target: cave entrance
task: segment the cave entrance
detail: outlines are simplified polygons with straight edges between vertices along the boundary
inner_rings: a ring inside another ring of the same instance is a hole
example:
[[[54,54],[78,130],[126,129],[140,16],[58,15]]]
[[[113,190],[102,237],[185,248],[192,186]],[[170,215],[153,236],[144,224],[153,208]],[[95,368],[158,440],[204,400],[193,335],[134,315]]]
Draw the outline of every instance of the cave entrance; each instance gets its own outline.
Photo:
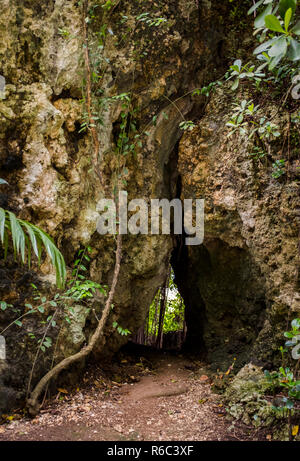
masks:
[[[136,344],[147,346],[161,350],[180,351],[184,343],[187,331],[185,315],[185,306],[184,301],[175,283],[175,273],[170,265],[165,282],[158,290],[154,299],[149,308],[144,324],[132,340]]]

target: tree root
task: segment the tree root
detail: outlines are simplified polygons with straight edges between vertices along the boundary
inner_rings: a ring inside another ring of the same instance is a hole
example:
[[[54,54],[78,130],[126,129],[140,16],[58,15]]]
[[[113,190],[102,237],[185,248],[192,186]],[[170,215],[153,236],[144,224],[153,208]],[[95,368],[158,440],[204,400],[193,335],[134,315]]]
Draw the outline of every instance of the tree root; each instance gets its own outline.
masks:
[[[119,275],[122,256],[122,238],[120,233],[117,238],[117,242],[116,259],[112,284],[102,315],[97,327],[90,340],[87,346],[83,347],[79,352],[64,359],[53,368],[39,381],[27,401],[27,407],[30,415],[34,416],[38,414],[40,407],[38,400],[40,395],[44,388],[51,379],[57,376],[60,372],[68,367],[72,364],[88,356],[92,351],[96,343],[98,343],[103,334],[104,328],[110,313],[112,301],[114,296]]]

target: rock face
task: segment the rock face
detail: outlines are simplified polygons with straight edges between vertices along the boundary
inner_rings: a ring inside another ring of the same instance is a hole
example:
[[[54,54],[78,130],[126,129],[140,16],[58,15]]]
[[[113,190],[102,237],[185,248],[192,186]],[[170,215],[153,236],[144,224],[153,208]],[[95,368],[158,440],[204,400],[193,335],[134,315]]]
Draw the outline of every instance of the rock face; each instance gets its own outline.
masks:
[[[203,341],[208,351],[210,360],[217,366],[221,366],[225,357],[237,358],[239,362],[244,363],[251,358],[257,362],[272,364],[276,350],[276,340],[280,339],[282,324],[288,316],[298,316],[300,307],[298,271],[299,257],[299,187],[296,176],[291,175],[290,180],[279,181],[272,178],[272,161],[266,166],[252,159],[244,138],[236,134],[228,138],[228,131],[225,127],[233,107],[232,93],[225,86],[218,90],[207,107],[205,116],[194,130],[184,136],[180,143],[179,151],[178,170],[182,180],[181,198],[205,198],[205,240],[203,246],[187,248],[176,256],[175,262],[178,266],[177,278],[186,299],[190,338],[192,344]],[[286,114],[274,119],[283,132],[286,125]],[[291,171],[299,162],[298,146],[291,160]],[[273,142],[271,158],[274,162],[279,148]],[[276,115],[276,108],[265,104],[264,111]],[[241,91],[238,96],[240,100],[248,98]],[[198,327],[199,322],[203,328],[200,336]]]
[[[238,138],[227,140],[225,130],[231,102],[222,87],[208,104],[205,95],[194,98],[187,94],[222,75],[228,64],[227,59],[238,46],[249,41],[246,29],[234,29],[228,41],[232,5],[217,2],[177,1],[139,2],[126,1],[109,11],[100,7],[92,9],[94,17],[89,26],[90,59],[99,76],[95,87],[99,114],[104,124],[99,125],[100,161],[105,187],[101,186],[91,164],[92,144],[90,135],[79,130],[86,111],[81,92],[85,76],[82,26],[84,18],[79,1],[55,0],[43,5],[38,1],[1,0],[1,73],[6,79],[5,99],[0,100],[0,177],[8,180],[9,186],[1,186],[0,205],[43,228],[54,238],[71,269],[78,250],[88,245],[94,248],[88,276],[99,283],[110,285],[114,265],[115,237],[99,235],[96,231],[98,200],[110,195],[116,178],[117,164],[124,171],[129,198],[206,198],[206,233],[204,246],[186,248],[171,236],[125,236],[122,264],[113,310],[106,332],[104,349],[98,348],[95,355],[116,351],[126,340],[111,327],[114,320],[134,333],[143,324],[148,307],[165,278],[172,254],[177,280],[187,306],[188,341],[198,349],[205,348],[214,363],[225,367],[237,353],[242,364],[254,355],[272,364],[277,333],[287,312],[299,310],[299,298],[296,293],[297,239],[296,213],[298,193],[295,181],[275,182],[268,171],[258,173]],[[2,374],[3,384],[24,394],[37,345],[28,339],[28,332],[43,335],[42,314],[39,318],[25,318],[22,330],[14,325],[7,333],[7,365]],[[78,350],[94,329],[103,305],[103,298],[98,298],[94,305],[95,313],[77,307],[70,328],[65,324],[59,337],[56,360]],[[2,264],[1,296],[22,313],[31,294],[30,281],[39,282],[34,274],[20,269],[12,262]],[[143,134],[135,152],[119,159],[116,155],[116,146],[122,121],[122,103],[111,103],[108,97],[130,92],[137,127]],[[35,367],[34,382],[50,367],[52,356],[41,355]],[[178,124],[184,119],[201,119],[195,129],[183,136]],[[38,273],[48,288],[54,280],[46,260]],[[150,18],[163,18],[162,25],[156,27],[138,19],[142,12]],[[16,317],[14,312],[0,313],[1,329]],[[48,333],[55,342],[60,331],[58,326]]]

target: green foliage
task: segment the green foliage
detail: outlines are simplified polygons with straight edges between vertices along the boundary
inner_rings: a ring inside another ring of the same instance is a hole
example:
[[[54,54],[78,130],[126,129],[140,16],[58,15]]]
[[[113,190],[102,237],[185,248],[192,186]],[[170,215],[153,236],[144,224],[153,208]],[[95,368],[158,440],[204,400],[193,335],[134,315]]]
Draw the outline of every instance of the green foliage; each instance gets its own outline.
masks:
[[[44,352],[49,348],[52,346],[52,339],[49,337],[44,337],[46,338],[42,338],[37,341],[39,345],[39,348]]]
[[[252,126],[256,123],[253,119],[254,114],[258,111],[259,106],[254,106],[253,100],[246,101],[248,100],[244,100],[239,104],[235,104],[235,106],[231,120],[226,123],[226,124],[231,130],[228,135],[228,137],[232,136],[237,130],[241,136],[246,136],[246,135],[250,138],[252,137],[255,131],[253,127],[250,133],[249,130],[250,124],[244,119],[248,116],[252,117]]]
[[[234,61],[233,65],[231,65],[229,71],[225,75],[226,80],[235,79],[231,88],[234,91],[239,87],[240,81],[247,78],[254,81],[258,83],[261,82],[262,78],[265,77],[265,74],[261,72],[261,67],[255,70],[255,65],[248,63],[243,66],[240,59]]]
[[[166,309],[164,319],[163,329],[163,333],[167,333],[172,332],[183,330],[184,326],[184,316],[185,306],[182,298],[177,288],[174,281],[174,272],[171,273],[169,288],[169,293],[166,305]],[[160,292],[158,292],[150,307],[147,331],[151,334],[157,335],[158,331],[158,313],[160,298]]]
[[[102,6],[103,9],[107,11],[110,11],[112,9],[115,4],[114,0],[107,0]]]
[[[117,321],[116,321],[114,322],[113,323],[113,328],[115,328],[120,335],[123,336],[127,336],[131,334],[131,332],[127,329],[125,329],[119,325]]]
[[[193,121],[184,121],[179,124],[180,129],[182,129],[184,131],[192,131],[195,126],[195,125]]]
[[[244,136],[247,135],[247,130],[248,124],[244,120],[244,115],[242,114],[234,114],[233,116],[226,124],[227,127],[231,128],[231,130],[228,134],[227,137],[231,137],[232,135],[238,131],[240,135]]]
[[[263,54],[267,60],[267,64],[270,70],[274,70],[283,59],[291,61],[296,61],[300,60],[300,43],[297,38],[300,34],[300,21],[296,19],[296,12],[297,0],[282,0],[278,1],[274,0],[261,0],[254,5],[248,12],[249,15],[262,6],[264,6],[263,10],[256,18],[254,24],[255,30],[255,34],[260,34],[259,40],[261,44],[254,50],[254,54],[259,55]]]
[[[279,159],[281,160],[277,160],[272,164],[273,170],[272,177],[276,179],[280,178],[281,176],[285,174],[285,160],[283,159]]]
[[[263,158],[267,150],[269,142],[277,138],[281,135],[278,126],[264,117],[257,117],[259,109],[259,105],[255,106],[252,100],[244,100],[239,104],[235,104],[235,107],[233,111],[232,118],[225,124],[230,130],[227,137],[231,137],[234,133],[238,132],[240,136],[246,137],[248,141],[255,136],[259,139],[264,148],[260,146],[255,146],[254,151],[249,155],[253,155],[256,160]],[[275,172],[279,173],[278,167]],[[278,174],[277,178],[282,174]],[[279,162],[278,166],[280,166]]]
[[[38,227],[26,221],[17,218],[14,213],[0,208],[0,237],[6,258],[9,247],[9,241],[12,241],[15,258],[19,254],[24,265],[26,259],[30,268],[32,254],[32,250],[40,263],[42,255],[42,250],[45,249],[51,260],[56,272],[56,280],[58,287],[63,287],[65,282],[66,274],[66,268],[64,259],[61,253],[58,249],[49,235]]]
[[[279,399],[280,401],[280,405],[271,407],[276,411],[283,412],[286,410],[289,412],[294,408],[296,401],[300,400],[300,380],[297,379],[297,366],[293,372],[289,367],[281,366],[277,372],[270,372],[266,370],[264,372],[266,378],[268,382],[272,384],[274,389],[279,387],[283,388],[285,395]],[[284,333],[284,336],[290,340],[285,343],[285,347],[293,347],[297,344],[296,337],[299,337],[300,333],[300,319],[296,318],[291,322],[292,330],[288,331]],[[285,349],[281,348],[283,358],[284,350]]]
[[[204,95],[207,97],[209,97],[211,93],[212,92],[216,90],[214,89],[218,86],[222,86],[223,85],[222,81],[218,80],[219,81],[210,82],[208,85],[201,88],[198,88],[192,91],[192,96],[200,95]]]
[[[95,296],[97,289],[101,293],[105,295],[106,291],[104,287],[100,284],[86,279],[85,275],[81,274],[87,272],[87,268],[84,263],[88,263],[92,260],[89,255],[93,250],[89,247],[86,248],[79,251],[76,259],[73,266],[72,279],[68,283],[69,289],[65,292],[64,297],[65,301],[69,298],[77,301],[82,300],[86,298],[92,298]]]
[[[254,146],[252,152],[250,152],[250,154],[256,162],[264,158],[266,154],[266,151],[260,147],[258,146]]]
[[[59,28],[58,31],[59,35],[60,35],[65,38],[66,38],[66,39],[70,37],[70,32],[66,29]]]
[[[163,24],[167,23],[167,19],[160,17],[152,17],[151,18],[150,13],[146,12],[137,16],[136,19],[139,22],[143,22],[149,26],[150,27],[155,26],[153,27],[158,27],[162,25]]]
[[[256,123],[256,127],[253,129],[252,133],[257,132],[261,140],[266,139],[268,140],[280,137],[282,135],[281,134],[277,125],[266,119],[266,117],[261,117],[259,121],[259,125],[258,123]]]
[[[21,327],[23,326],[22,319],[26,316],[33,314],[43,314],[54,310],[54,313],[50,313],[45,320],[39,321],[42,325],[46,324],[49,327],[56,327],[56,322],[54,319],[55,314],[58,310],[63,313],[64,319],[68,324],[72,321],[70,317],[74,314],[73,303],[79,303],[89,305],[89,302],[95,297],[97,290],[102,294],[106,295],[106,287],[87,279],[83,273],[87,272],[87,268],[85,264],[90,262],[90,253],[92,253],[92,249],[88,247],[79,251],[73,267],[72,277],[68,284],[68,288],[61,292],[57,292],[54,296],[48,299],[44,294],[40,293],[36,285],[32,284],[33,292],[33,300],[36,304],[36,307],[28,303],[24,305],[28,310],[26,313],[20,316],[5,328],[1,333],[2,334],[11,326],[15,324]],[[14,307],[1,300],[0,307],[2,311]],[[33,339],[34,335],[28,334]]]

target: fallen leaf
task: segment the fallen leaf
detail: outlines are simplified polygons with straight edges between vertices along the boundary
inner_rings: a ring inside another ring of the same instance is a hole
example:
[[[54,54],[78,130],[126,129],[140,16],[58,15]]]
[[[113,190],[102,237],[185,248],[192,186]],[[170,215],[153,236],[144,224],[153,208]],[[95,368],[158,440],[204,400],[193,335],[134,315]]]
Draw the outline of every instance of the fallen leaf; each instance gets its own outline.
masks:
[[[272,437],[269,433],[266,437],[267,440],[271,441],[272,439]]]
[[[296,426],[293,426],[292,431],[292,435],[295,436],[297,435],[299,430],[299,426],[298,425],[294,425]]]
[[[200,377],[200,381],[203,382],[205,382],[209,380],[209,377],[207,375],[203,375]]]
[[[66,394],[68,394],[68,391],[67,390],[62,388],[58,388],[57,390],[61,393]]]
[[[4,433],[5,432],[5,428],[4,427],[0,427],[0,433]]]

